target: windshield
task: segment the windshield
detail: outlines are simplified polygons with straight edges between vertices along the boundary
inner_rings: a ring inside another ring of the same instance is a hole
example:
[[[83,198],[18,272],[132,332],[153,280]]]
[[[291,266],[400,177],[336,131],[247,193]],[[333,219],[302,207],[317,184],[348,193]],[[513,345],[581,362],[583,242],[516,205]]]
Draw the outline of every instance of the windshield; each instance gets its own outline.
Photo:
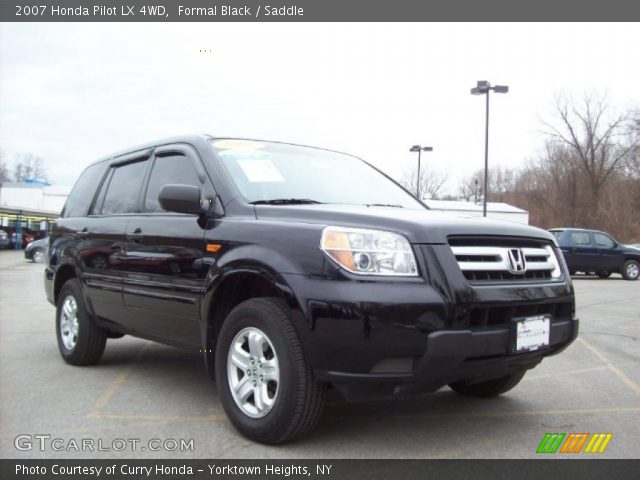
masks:
[[[217,139],[212,141],[213,147],[238,188],[246,199],[252,203],[296,204],[313,203],[376,205],[394,206],[415,209],[426,208],[395,183],[364,162],[352,156],[315,148],[276,143],[228,139]]]

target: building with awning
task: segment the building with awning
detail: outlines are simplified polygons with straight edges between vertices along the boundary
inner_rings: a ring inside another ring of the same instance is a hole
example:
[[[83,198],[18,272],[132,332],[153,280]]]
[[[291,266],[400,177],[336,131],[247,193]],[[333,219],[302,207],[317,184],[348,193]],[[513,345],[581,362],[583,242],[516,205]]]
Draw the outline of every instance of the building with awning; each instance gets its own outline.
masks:
[[[59,216],[70,191],[70,187],[53,186],[40,183],[3,183],[0,187],[0,228],[11,234],[17,234],[17,244],[21,245],[23,234],[27,234],[34,238],[40,238],[47,235],[51,225]]]

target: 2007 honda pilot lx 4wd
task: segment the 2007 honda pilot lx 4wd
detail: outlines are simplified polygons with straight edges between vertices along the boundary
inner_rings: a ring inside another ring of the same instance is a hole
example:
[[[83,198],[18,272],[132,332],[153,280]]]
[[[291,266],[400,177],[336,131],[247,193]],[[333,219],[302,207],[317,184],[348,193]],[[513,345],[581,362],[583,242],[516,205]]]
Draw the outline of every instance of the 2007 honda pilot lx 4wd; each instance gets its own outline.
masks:
[[[211,377],[215,379],[222,404],[232,424],[247,437],[264,443],[283,443],[310,431],[322,413],[327,387],[335,388],[351,401],[373,396],[435,391],[445,385],[462,394],[481,397],[494,396],[513,388],[530,368],[569,345],[577,335],[572,284],[552,234],[521,224],[477,218],[454,217],[431,211],[395,182],[359,158],[329,150],[272,142],[212,137],[201,135],[156,142],[107,157],[87,167],[75,185],[52,232],[45,279],[48,300],[56,306],[56,335],[61,356],[73,366],[98,363],[108,339],[128,334],[202,352]]]

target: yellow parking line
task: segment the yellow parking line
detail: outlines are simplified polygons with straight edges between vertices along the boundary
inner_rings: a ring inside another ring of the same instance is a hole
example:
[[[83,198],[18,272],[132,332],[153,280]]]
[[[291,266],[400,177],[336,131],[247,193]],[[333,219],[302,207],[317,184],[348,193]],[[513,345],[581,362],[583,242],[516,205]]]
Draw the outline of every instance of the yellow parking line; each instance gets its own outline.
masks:
[[[552,378],[556,377],[560,375],[572,375],[577,374],[588,373],[598,371],[606,370],[608,368],[605,366],[598,366],[589,368],[572,370],[553,373],[548,374],[530,375],[526,375],[523,380],[524,381]]]
[[[113,396],[119,388],[127,379],[130,375],[135,367],[140,361],[144,353],[149,347],[150,343],[146,343],[142,349],[138,352],[136,356],[127,367],[127,368],[120,373],[111,383],[107,388],[98,398],[92,410],[87,416],[93,416],[100,415],[103,408],[105,408]]]
[[[601,352],[586,340],[582,337],[577,338],[583,345],[594,353],[607,367],[633,391],[640,396],[640,385],[631,379],[623,372],[618,368]]]
[[[572,370],[565,370],[553,373],[539,374],[533,374],[529,373],[524,377],[523,381],[536,380],[542,379],[553,378],[560,376],[595,372],[604,370],[608,370],[608,366],[598,366],[594,367]],[[626,362],[618,365],[619,367],[623,367],[632,366],[640,367],[640,363],[636,362]]]

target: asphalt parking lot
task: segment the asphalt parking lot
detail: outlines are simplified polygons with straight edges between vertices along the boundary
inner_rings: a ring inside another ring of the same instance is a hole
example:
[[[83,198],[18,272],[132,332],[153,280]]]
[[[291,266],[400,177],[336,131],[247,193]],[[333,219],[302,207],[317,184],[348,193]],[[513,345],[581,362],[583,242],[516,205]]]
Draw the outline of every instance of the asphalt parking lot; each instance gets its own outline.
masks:
[[[628,282],[615,275],[611,279],[575,278],[581,331],[579,339],[561,355],[549,358],[528,374],[516,389],[497,399],[485,400],[464,398],[445,388],[434,394],[402,399],[349,404],[334,399],[328,407],[317,430],[310,437],[291,445],[267,447],[250,442],[238,434],[227,421],[216,394],[215,385],[208,381],[200,355],[128,337],[109,341],[102,362],[96,367],[74,367],[64,364],[58,353],[54,333],[54,308],[45,300],[42,284],[42,266],[23,261],[22,252],[0,251],[0,458],[231,458],[240,459],[263,458],[535,458],[538,444],[546,432],[606,432],[614,434],[602,458],[636,458],[640,447],[640,282]],[[101,451],[88,452],[40,450],[36,441],[31,451],[16,450],[14,440],[21,434],[43,434],[64,440],[101,439],[108,448],[116,438],[140,439],[142,448],[151,439],[193,439],[193,451]],[[593,458],[585,453],[574,457]]]

